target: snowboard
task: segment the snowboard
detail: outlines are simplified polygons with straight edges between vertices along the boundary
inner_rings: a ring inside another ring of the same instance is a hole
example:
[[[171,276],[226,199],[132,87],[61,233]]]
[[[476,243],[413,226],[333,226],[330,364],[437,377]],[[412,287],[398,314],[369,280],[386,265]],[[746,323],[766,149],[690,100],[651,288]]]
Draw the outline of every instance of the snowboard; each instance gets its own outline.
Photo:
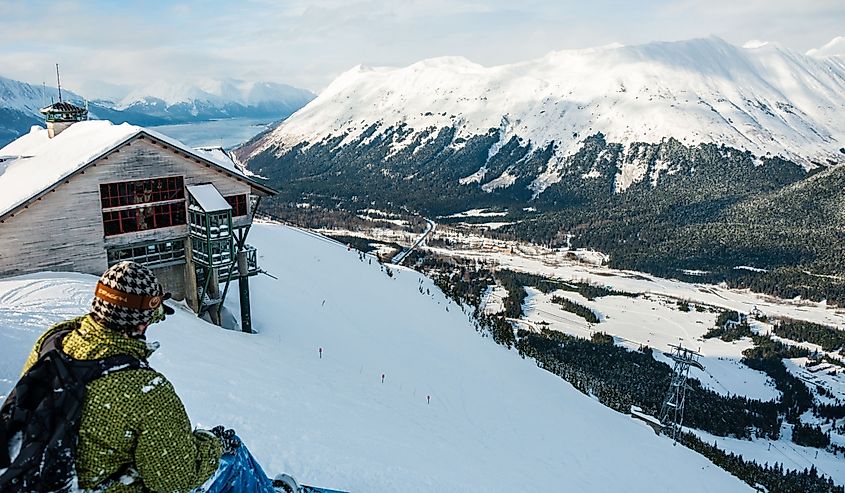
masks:
[[[273,481],[273,485],[277,492],[282,493],[348,493],[348,492],[337,490],[305,485],[299,485],[291,476],[284,474],[279,474]]]
[[[300,493],[349,493],[337,490],[322,488],[305,485],[301,485],[300,488]]]

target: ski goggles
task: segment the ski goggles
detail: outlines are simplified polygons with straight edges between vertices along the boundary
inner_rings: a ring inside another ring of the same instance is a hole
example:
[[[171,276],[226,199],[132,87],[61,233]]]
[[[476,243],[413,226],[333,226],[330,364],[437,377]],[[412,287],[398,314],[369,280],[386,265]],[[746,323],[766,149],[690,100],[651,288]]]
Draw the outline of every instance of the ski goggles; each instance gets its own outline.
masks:
[[[95,291],[95,297],[112,304],[125,308],[137,310],[154,310],[152,323],[164,320],[166,315],[171,315],[175,313],[174,309],[166,305],[164,301],[171,298],[171,293],[165,293],[159,296],[142,295],[121,291],[106,285],[99,281]]]

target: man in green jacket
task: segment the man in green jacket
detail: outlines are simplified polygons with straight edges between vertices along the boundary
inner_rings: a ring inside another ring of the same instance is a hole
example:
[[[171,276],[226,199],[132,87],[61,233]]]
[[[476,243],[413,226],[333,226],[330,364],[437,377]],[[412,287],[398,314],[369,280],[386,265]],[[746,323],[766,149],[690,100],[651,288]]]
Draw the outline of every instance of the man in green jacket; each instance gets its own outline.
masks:
[[[151,369],[135,369],[113,372],[88,384],[82,411],[75,464],[80,488],[108,493],[136,493],[147,492],[178,493],[187,492],[201,485],[217,470],[224,447],[231,448],[233,444],[209,431],[193,430],[183,405],[170,382],[161,374]],[[150,270],[135,262],[122,262],[108,269],[99,280],[90,314],[52,326],[37,342],[24,367],[24,374],[37,360],[42,343],[48,335],[60,330],[73,329],[62,341],[62,348],[69,357],[80,360],[93,360],[119,355],[127,355],[146,361],[158,345],[146,342],[145,333],[150,324],[163,318],[165,311],[163,288]]]

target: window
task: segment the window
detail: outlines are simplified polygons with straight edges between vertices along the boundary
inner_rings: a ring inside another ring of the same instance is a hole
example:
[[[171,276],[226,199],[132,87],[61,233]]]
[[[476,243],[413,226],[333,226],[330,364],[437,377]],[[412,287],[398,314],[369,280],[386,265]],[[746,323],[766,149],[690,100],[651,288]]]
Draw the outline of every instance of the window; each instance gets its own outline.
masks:
[[[206,236],[206,216],[204,213],[197,211],[192,208],[189,210],[190,218],[189,226],[190,228],[190,233],[197,236],[204,237]]]
[[[229,240],[215,240],[210,242],[211,254],[211,261],[212,265],[218,265],[230,263],[232,262],[232,242],[230,238]]]
[[[194,261],[203,264],[207,265],[209,263],[208,246],[206,242],[202,239],[191,237],[192,250],[192,254]]]
[[[107,253],[108,255],[108,263],[110,266],[125,260],[131,260],[148,266],[152,266],[179,261],[185,259],[185,248],[184,241],[180,240],[175,240],[121,248],[109,249]]]
[[[171,226],[182,225],[186,224],[186,215],[184,202],[173,203],[103,212],[103,220],[105,235],[107,236],[167,227]]]
[[[242,216],[247,215],[248,211],[247,202],[247,194],[240,194],[242,195],[227,196],[225,198],[232,208],[232,216]]]
[[[218,238],[230,236],[231,232],[229,228],[230,220],[228,211],[223,213],[218,213],[208,214],[208,234],[209,238]]]
[[[104,184],[100,185],[101,203],[103,210],[104,235],[108,236],[186,224],[184,181],[182,177],[161,178]]]
[[[194,237],[191,238],[192,246],[192,254],[195,261],[201,264],[206,265],[218,266],[228,264],[233,261],[233,244],[231,238],[208,241]]]
[[[158,178],[134,181],[104,184],[100,185],[101,204],[103,209],[133,205],[184,199],[185,190],[182,176]]]

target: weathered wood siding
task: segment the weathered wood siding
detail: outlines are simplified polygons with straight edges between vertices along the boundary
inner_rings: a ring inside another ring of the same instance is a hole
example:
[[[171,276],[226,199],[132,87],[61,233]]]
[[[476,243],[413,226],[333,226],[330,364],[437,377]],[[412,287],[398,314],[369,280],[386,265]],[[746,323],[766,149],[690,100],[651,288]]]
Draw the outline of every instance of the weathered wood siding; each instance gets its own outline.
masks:
[[[103,183],[169,176],[183,176],[186,185],[212,183],[223,195],[250,194],[250,184],[230,177],[215,168],[201,163],[162,144],[153,144],[149,138],[139,137],[112,152],[59,186],[52,192],[20,211],[0,225],[0,277],[45,270],[73,271],[99,275],[107,268],[106,247],[130,244],[150,240],[183,238],[187,236],[187,227],[181,226],[115,236],[104,238],[99,186]]]
[[[98,175],[103,171],[99,165],[76,175],[50,193],[23,209],[0,225],[0,277],[44,270],[72,271],[96,274],[101,274],[107,266],[106,255],[103,244],[103,230],[99,199]]]

